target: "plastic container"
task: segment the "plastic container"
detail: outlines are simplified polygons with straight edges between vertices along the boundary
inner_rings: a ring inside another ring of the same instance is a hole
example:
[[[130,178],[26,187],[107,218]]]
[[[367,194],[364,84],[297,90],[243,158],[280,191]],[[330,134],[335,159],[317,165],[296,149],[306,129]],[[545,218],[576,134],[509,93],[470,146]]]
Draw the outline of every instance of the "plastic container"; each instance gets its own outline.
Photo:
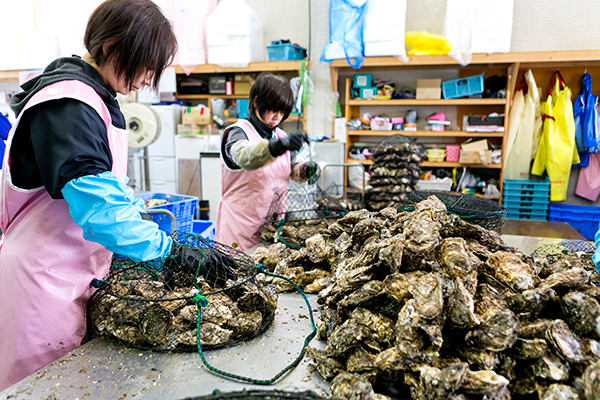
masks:
[[[269,61],[280,61],[301,60],[306,57],[306,51],[304,48],[290,44],[285,44],[280,41],[272,41],[271,46],[267,46],[267,49]]]
[[[426,151],[426,155],[428,160],[434,162],[440,162],[444,161],[446,154],[446,150],[442,149],[427,149]]]
[[[538,192],[550,191],[550,183],[549,179],[541,180],[519,180],[505,179],[503,189],[506,190],[525,192]]]
[[[263,28],[258,14],[242,0],[221,0],[211,14],[207,17],[206,30],[207,54],[209,64],[215,64],[220,66],[246,68],[250,62],[264,62]]]
[[[566,222],[574,228],[578,229],[582,236],[583,236],[588,240],[594,240],[596,232],[598,231],[600,223],[600,207],[592,206],[584,206],[550,203],[549,212],[549,221],[560,222]]]
[[[532,211],[513,211],[509,210],[506,219],[529,220],[535,220],[544,221],[548,220],[548,215],[545,213],[536,213]]]
[[[375,117],[370,120],[370,129],[374,131],[391,131],[393,126],[392,122],[385,118]]]
[[[207,220],[193,220],[192,232],[197,234],[206,239],[215,240],[215,236],[216,222]]]
[[[460,151],[460,145],[446,145],[446,161],[451,162],[457,162],[459,161]]]
[[[485,74],[443,82],[442,83],[442,95],[444,99],[451,99],[465,97],[475,95],[482,94],[484,90],[483,80]]]
[[[190,196],[175,194],[151,192],[137,193],[135,196],[145,201],[153,199],[167,200],[167,204],[151,207],[148,209],[165,209],[171,212],[175,215],[177,222],[177,231],[180,233],[187,233],[192,232],[192,228],[195,210],[198,202],[198,198],[194,196]],[[161,214],[151,214],[152,220],[159,225],[159,229],[170,233],[172,229],[171,219],[167,215]]]
[[[249,99],[237,99],[236,102],[236,107],[237,117],[241,119],[245,118],[248,116],[249,112],[248,108],[249,104]]]

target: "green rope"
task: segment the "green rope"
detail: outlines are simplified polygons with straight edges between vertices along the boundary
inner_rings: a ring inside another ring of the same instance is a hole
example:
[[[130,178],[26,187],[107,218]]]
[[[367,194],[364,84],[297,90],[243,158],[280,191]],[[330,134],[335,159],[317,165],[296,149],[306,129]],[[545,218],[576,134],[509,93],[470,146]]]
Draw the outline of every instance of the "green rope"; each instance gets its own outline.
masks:
[[[253,384],[264,385],[271,385],[282,376],[292,369],[296,367],[301,361],[311,340],[316,336],[317,332],[314,320],[312,308],[305,294],[293,281],[286,277],[268,272],[265,265],[262,264],[256,267],[259,271],[267,275],[285,280],[294,286],[297,291],[301,294],[307,306],[313,331],[305,338],[303,346],[297,358],[291,363],[283,369],[272,378],[267,380],[259,380],[230,373],[220,370],[210,365],[205,358],[202,348],[200,338],[201,308],[208,305],[208,300],[203,296],[196,294],[194,300],[198,307],[198,319],[196,328],[197,344],[199,355],[204,365],[211,371],[217,374],[228,378],[246,382]]]
[[[281,233],[282,228],[285,223],[285,219],[283,219],[281,220],[274,225],[277,227],[278,227],[278,233],[277,231],[278,237],[281,241],[283,243],[287,246],[294,249],[300,249],[304,247],[291,244],[287,242],[282,238]]]

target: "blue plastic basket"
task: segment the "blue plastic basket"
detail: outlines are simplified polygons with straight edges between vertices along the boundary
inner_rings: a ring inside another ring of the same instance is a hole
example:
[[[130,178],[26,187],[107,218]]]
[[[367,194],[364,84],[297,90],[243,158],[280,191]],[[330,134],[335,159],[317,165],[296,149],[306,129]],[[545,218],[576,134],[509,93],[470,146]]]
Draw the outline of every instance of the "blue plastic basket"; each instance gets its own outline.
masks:
[[[583,236],[588,240],[594,240],[596,232],[598,231],[600,223],[600,207],[592,206],[583,206],[552,203],[551,202],[549,210],[549,220],[556,222],[566,222],[574,228],[578,229],[582,236]]]
[[[267,46],[269,61],[280,61],[301,60],[306,57],[305,49],[301,47],[290,44],[283,44],[277,41],[273,41],[271,46]]]
[[[550,192],[550,182],[548,178],[542,180],[518,180],[504,179],[503,190],[516,191],[537,191],[541,192],[545,191]]]
[[[193,227],[192,232],[198,234],[206,239],[215,240],[216,221],[206,220],[193,220]]]
[[[548,214],[546,213],[542,213],[540,214],[530,211],[521,212],[519,209],[519,211],[515,211],[511,212],[510,209],[507,215],[507,219],[528,220],[532,220],[547,221],[548,219]]]
[[[484,90],[484,74],[480,75],[464,78],[443,82],[441,86],[442,92],[444,99],[451,99],[465,97],[473,95],[482,94]]]
[[[175,215],[177,223],[177,231],[180,233],[187,233],[192,232],[193,220],[196,206],[198,202],[198,198],[194,196],[190,196],[175,194],[149,192],[137,193],[135,196],[145,201],[153,199],[166,200],[167,204],[151,207],[148,209],[164,209],[170,211]],[[162,214],[151,214],[152,220],[159,225],[159,229],[168,232],[172,232],[172,224],[169,216]]]

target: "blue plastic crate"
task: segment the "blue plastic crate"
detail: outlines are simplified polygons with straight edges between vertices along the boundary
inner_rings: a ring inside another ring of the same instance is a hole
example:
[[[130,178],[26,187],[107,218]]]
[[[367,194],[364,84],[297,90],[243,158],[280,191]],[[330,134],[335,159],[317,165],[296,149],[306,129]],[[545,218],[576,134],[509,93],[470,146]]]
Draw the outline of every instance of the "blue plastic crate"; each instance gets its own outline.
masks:
[[[353,77],[353,82],[352,87],[356,88],[365,87],[371,87],[372,79],[372,75],[370,74],[354,74]]]
[[[539,195],[519,195],[503,194],[502,199],[503,204],[508,208],[531,208],[542,209],[547,210],[549,206],[549,196],[547,195],[537,196]]]
[[[598,231],[600,223],[600,207],[592,206],[583,206],[552,203],[551,202],[549,210],[549,220],[556,222],[566,222],[574,228],[578,229],[582,236],[583,236],[588,240],[594,240],[596,232]]]
[[[503,182],[503,190],[526,191],[550,191],[550,182],[548,178],[542,180],[517,180],[505,179]]]
[[[196,206],[198,202],[198,198],[194,196],[190,196],[175,194],[149,192],[137,193],[135,196],[145,201],[153,199],[166,200],[167,204],[151,207],[148,209],[164,209],[172,212],[175,216],[177,223],[177,231],[180,233],[187,233],[192,232],[193,220]],[[162,214],[151,214],[152,220],[159,225],[159,229],[168,232],[172,232],[172,224],[169,216]]]
[[[290,44],[284,44],[277,41],[273,41],[271,46],[267,46],[269,61],[278,61],[301,60],[306,57],[306,51],[304,48]]]
[[[527,210],[536,212],[541,213],[543,212],[547,214],[549,206],[548,204],[539,204],[523,202],[508,202],[504,201],[503,203],[510,212],[516,210],[516,211],[521,210]]]
[[[193,225],[192,232],[197,234],[201,236],[206,239],[215,240],[216,231],[216,222],[208,220],[193,220]]]
[[[536,213],[531,211],[525,212],[517,211],[511,212],[509,209],[509,211],[506,218],[508,219],[527,220],[532,220],[547,221],[548,219],[548,214],[546,213]]]
[[[484,90],[484,74],[443,82],[441,86],[443,98],[446,99],[451,99],[465,97],[473,95],[482,94]]]

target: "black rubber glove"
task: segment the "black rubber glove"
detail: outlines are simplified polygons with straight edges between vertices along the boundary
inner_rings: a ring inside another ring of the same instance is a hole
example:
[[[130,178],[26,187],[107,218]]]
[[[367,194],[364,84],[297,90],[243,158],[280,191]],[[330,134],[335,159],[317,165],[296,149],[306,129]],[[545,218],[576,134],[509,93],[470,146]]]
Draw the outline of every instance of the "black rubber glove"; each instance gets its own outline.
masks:
[[[190,248],[181,245],[174,240],[172,246],[171,254],[167,258],[164,263],[163,272],[163,278],[166,284],[172,287],[182,285],[189,280],[189,277],[197,277],[202,276],[211,287],[224,287],[228,279],[236,280],[237,276],[234,270],[236,267],[235,262],[232,258],[221,253],[215,249],[210,247],[199,249]]]
[[[302,147],[303,143],[308,143],[308,137],[303,133],[298,133],[294,132],[289,134],[287,138],[275,138],[270,140],[268,145],[270,154],[274,157],[278,157],[282,155],[287,151],[299,150]]]

